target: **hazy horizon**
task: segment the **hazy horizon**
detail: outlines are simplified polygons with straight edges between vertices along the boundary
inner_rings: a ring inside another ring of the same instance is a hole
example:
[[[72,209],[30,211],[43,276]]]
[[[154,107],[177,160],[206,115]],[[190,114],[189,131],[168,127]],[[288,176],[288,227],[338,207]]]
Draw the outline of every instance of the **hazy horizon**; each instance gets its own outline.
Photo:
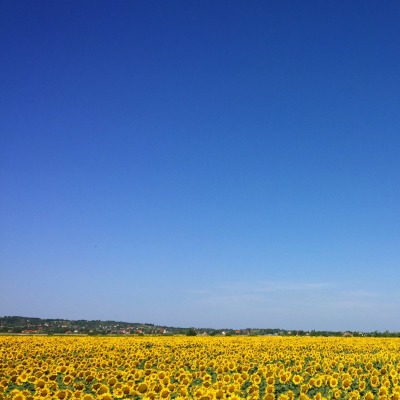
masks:
[[[57,317],[46,318],[38,316],[8,315],[0,315],[0,318],[23,318],[28,320],[35,319],[46,321],[58,321],[79,322],[83,321],[104,323],[109,322],[121,324],[134,324],[145,325],[164,328],[182,329],[211,330],[240,330],[244,331],[249,330],[279,330],[289,332],[295,334],[298,332],[330,332],[343,333],[347,332],[368,334],[376,332],[383,333],[387,332],[392,333],[399,333],[399,331],[362,331],[356,330],[352,331],[347,329],[339,330],[334,330],[296,329],[296,327],[288,328],[282,328],[278,326],[257,326],[259,327],[247,326],[242,328],[226,326],[221,327],[205,326],[179,326],[164,324],[159,324],[149,321],[137,321],[115,320],[103,320],[87,318],[89,319],[73,319]]]

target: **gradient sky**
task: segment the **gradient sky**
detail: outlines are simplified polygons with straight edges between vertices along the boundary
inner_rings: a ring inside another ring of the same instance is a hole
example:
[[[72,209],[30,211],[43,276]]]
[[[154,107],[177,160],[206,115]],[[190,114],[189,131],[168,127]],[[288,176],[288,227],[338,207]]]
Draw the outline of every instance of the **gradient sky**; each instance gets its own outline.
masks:
[[[18,1],[1,1],[0,10],[1,61],[0,66],[0,185],[0,315],[79,319],[107,319],[181,326],[214,327],[400,331],[400,3],[371,1]]]

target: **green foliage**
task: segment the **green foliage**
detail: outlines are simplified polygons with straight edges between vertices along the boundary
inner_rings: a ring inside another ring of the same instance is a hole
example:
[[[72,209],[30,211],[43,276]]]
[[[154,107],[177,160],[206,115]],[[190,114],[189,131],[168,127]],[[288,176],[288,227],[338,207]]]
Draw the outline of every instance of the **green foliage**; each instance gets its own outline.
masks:
[[[217,374],[214,368],[208,367],[206,370],[206,372],[210,375],[212,379],[211,383],[214,384],[216,382],[217,378]]]
[[[259,400],[263,400],[265,396],[266,392],[267,382],[263,373],[261,376],[261,381],[259,385]]]
[[[256,365],[248,371],[249,375],[251,375],[258,371],[258,365]]]
[[[26,390],[27,390],[32,394],[34,394],[35,390],[35,388],[33,384],[29,382],[26,382],[21,385],[17,385],[16,383],[11,381],[8,386],[4,393],[6,395],[8,395],[12,390],[17,389],[21,391]]]
[[[196,378],[190,383],[189,388],[190,388],[194,386],[202,386],[203,382],[204,381],[200,378]]]
[[[251,385],[252,387],[252,382],[248,380],[246,380],[242,385],[240,388],[243,397],[246,398],[248,397],[248,389]]]

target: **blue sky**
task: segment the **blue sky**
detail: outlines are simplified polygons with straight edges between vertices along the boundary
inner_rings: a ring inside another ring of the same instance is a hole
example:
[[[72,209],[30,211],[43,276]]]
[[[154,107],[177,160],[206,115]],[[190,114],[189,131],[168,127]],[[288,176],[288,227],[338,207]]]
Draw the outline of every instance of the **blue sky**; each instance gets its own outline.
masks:
[[[178,1],[8,1],[0,4],[1,65],[0,214],[0,314],[51,318],[123,320],[180,326],[350,330],[400,330],[400,256],[400,94],[400,6],[397,1],[310,2]]]

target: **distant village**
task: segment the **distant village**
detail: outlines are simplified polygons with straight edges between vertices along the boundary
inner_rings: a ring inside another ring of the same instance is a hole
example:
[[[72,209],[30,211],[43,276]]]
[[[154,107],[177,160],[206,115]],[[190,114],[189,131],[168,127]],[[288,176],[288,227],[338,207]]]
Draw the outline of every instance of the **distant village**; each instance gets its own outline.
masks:
[[[161,326],[149,323],[133,323],[112,321],[48,319],[13,316],[0,317],[0,334],[43,335],[135,335],[139,336],[146,335],[162,335],[169,336],[173,335],[204,336],[274,336],[330,336],[357,337],[361,336],[392,337],[400,337],[400,332],[359,332],[319,331],[313,330],[309,331],[297,330],[271,329],[272,328],[258,329],[247,328],[245,329],[224,329],[202,328],[191,327],[187,328]]]

